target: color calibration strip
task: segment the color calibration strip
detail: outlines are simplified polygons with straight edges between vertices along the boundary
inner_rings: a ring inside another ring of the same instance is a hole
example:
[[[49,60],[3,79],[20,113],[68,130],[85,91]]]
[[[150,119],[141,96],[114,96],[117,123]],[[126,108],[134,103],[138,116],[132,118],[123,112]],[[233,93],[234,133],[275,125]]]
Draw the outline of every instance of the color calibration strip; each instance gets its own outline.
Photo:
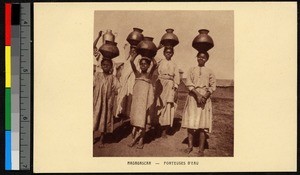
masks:
[[[5,169],[8,170],[12,170],[11,149],[11,4],[6,3],[5,6]]]
[[[20,70],[19,68],[20,74],[20,104],[20,162],[20,170],[31,170],[31,116],[32,112],[31,105],[32,102],[31,97],[31,55],[31,42],[32,44],[31,35],[31,3],[21,3],[20,6],[20,58]]]
[[[7,3],[5,5],[5,75],[6,79],[5,84],[5,170],[30,170],[30,132],[31,96],[31,68],[30,60],[31,56],[30,49],[31,44],[30,15],[30,3],[15,4]]]

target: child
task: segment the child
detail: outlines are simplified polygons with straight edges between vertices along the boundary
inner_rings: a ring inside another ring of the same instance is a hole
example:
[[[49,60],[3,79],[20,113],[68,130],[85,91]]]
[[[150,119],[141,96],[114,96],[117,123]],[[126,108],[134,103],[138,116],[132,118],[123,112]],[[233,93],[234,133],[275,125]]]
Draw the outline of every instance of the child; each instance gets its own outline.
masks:
[[[200,130],[199,149],[198,156],[204,156],[204,147],[206,136],[205,130],[211,132],[212,126],[212,105],[211,101],[210,96],[216,89],[216,80],[214,75],[212,71],[204,66],[209,58],[208,52],[202,51],[197,54],[198,66],[191,68],[188,73],[186,81],[186,85],[190,91],[188,96],[184,110],[182,121],[182,127],[187,128],[188,136],[188,148],[184,151],[189,154],[193,148],[193,139],[195,131]]]
[[[114,75],[111,74],[112,65],[113,65],[112,61],[113,60],[104,58],[101,62],[101,68],[104,72],[96,72],[94,76],[93,87],[93,128],[94,134],[99,131],[100,135],[99,140],[100,144],[100,148],[104,146],[103,143],[103,137],[105,133],[112,133],[113,131],[113,110],[114,98],[117,93],[117,91],[119,87],[119,83],[117,79]]]
[[[98,35],[94,42],[93,43],[93,52],[94,58],[93,73],[95,74],[97,72],[102,72],[101,64],[98,64],[101,62],[98,60],[104,59],[99,50],[97,47],[97,44],[102,35],[102,31],[99,31]],[[113,75],[116,75],[117,71],[116,68],[116,64],[112,60],[113,65],[110,71]]]
[[[142,150],[143,146],[143,142],[145,131],[147,120],[150,114],[150,108],[153,103],[153,92],[151,80],[152,76],[157,64],[154,58],[152,59],[153,65],[149,73],[147,71],[149,68],[152,60],[146,57],[142,57],[139,63],[140,65],[141,72],[138,71],[134,63],[135,58],[137,57],[137,53],[133,53],[130,61],[132,69],[135,75],[135,83],[133,88],[133,92],[131,108],[130,116],[132,121],[130,121],[133,126],[133,130],[132,132],[133,138],[132,142],[127,146],[132,147],[139,141],[137,148]]]
[[[162,136],[163,138],[167,138],[167,131],[170,126],[172,127],[175,113],[175,96],[178,86],[180,82],[179,70],[176,64],[171,59],[174,54],[174,48],[169,46],[164,48],[164,53],[163,51],[165,58],[159,63],[158,70],[158,79],[155,86],[156,90],[156,106],[157,114],[159,118],[159,123],[161,127],[162,132]]]

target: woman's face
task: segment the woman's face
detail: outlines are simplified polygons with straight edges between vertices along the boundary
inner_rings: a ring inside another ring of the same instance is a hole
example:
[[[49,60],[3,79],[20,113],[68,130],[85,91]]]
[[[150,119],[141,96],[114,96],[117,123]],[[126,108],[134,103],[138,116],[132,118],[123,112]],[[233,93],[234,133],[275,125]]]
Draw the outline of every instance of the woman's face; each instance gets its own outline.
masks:
[[[101,63],[101,67],[104,73],[109,73],[112,67],[112,66],[111,62],[107,61],[102,61]]]
[[[173,49],[167,49],[164,51],[164,55],[167,60],[170,60],[172,57],[174,53]]]
[[[149,62],[147,60],[143,59],[140,61],[140,68],[142,72],[143,72],[147,71],[150,66]]]
[[[197,55],[198,66],[203,67],[207,61],[208,60],[207,56],[203,53],[201,53]]]

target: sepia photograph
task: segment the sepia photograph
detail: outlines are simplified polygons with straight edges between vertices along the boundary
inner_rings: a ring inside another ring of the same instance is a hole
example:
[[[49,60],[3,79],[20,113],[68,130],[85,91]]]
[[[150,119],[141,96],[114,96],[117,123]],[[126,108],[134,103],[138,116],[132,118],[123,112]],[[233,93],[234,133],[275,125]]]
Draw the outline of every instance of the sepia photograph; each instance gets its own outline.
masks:
[[[97,173],[192,172],[196,173],[227,172],[288,172],[297,171],[297,28],[297,3],[287,2],[230,2],[122,2],[52,3],[34,3],[34,51],[34,69],[33,168],[35,173]]]
[[[234,157],[234,147],[234,12],[229,10],[225,11],[210,10],[204,11],[199,10],[189,11],[106,11],[96,10],[94,14],[93,65],[93,116],[93,157]]]

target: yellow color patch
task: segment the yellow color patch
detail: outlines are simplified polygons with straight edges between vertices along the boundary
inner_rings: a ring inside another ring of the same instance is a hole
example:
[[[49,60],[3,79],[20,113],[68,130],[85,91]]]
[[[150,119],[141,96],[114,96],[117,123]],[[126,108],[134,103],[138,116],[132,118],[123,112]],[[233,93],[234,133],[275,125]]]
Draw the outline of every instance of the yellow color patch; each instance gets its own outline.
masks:
[[[6,77],[5,84],[6,89],[7,87],[11,87],[11,46],[5,46],[5,79]]]

